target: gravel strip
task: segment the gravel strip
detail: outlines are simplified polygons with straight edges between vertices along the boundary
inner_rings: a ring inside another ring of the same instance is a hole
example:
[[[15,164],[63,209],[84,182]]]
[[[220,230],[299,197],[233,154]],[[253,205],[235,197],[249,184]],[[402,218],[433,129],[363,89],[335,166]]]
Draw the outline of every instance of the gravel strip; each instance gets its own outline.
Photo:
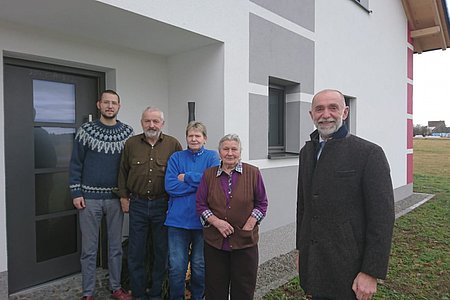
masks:
[[[295,263],[296,259],[296,249],[286,254],[276,257],[265,262],[259,266],[255,295],[254,299],[261,299],[272,289],[274,289],[288,282],[297,275]],[[81,282],[81,274],[71,276],[38,286],[10,296],[10,300],[48,299],[57,300],[82,299]],[[410,196],[395,203],[395,213],[397,218],[409,212],[431,199],[434,195],[418,193],[415,193]],[[100,268],[97,271],[97,278],[96,299],[110,299],[110,292],[108,289],[108,276],[107,271]]]

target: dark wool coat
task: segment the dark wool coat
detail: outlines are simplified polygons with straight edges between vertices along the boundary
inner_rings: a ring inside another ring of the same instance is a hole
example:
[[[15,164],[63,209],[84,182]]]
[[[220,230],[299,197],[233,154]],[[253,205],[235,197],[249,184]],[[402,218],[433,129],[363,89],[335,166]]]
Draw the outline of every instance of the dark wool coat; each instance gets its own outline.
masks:
[[[344,126],[337,132],[342,136],[327,141],[318,161],[316,161],[318,146],[318,134],[317,130],[311,134],[311,141],[307,142],[300,152],[299,165],[297,210],[297,248],[299,252],[299,267],[300,283],[307,294],[338,299],[356,299],[352,289],[352,283],[358,273],[363,272],[377,278],[384,279],[387,271],[394,219],[394,198],[389,165],[381,147],[348,133]]]

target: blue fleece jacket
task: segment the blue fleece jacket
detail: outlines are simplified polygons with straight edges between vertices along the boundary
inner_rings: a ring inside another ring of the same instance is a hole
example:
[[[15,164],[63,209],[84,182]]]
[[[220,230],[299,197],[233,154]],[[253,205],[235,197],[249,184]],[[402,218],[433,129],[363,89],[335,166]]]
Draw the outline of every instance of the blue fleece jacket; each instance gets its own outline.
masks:
[[[111,126],[105,125],[98,120],[84,123],[77,132],[74,142],[69,172],[69,185],[72,198],[76,198],[82,196],[86,199],[106,199],[119,198],[114,192],[117,188],[117,179],[122,150],[127,139],[133,135],[133,130],[130,126],[118,121],[115,125]]]
[[[203,147],[199,151],[194,153],[189,149],[173,153],[169,160],[165,177],[165,191],[170,195],[168,210],[165,225],[179,228],[190,229],[202,229],[203,227],[200,221],[200,217],[196,214],[196,191],[203,175],[204,170],[210,167],[219,165],[220,161],[216,151],[206,149]],[[178,174],[185,174],[184,181],[178,181]]]

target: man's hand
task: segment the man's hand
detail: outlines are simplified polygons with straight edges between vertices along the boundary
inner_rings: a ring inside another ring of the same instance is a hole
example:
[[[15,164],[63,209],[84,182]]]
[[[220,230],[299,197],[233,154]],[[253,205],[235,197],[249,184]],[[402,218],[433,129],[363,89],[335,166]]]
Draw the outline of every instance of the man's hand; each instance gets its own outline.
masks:
[[[78,197],[73,199],[73,204],[75,208],[81,210],[79,209],[84,209],[86,207],[85,202],[83,197]]]
[[[122,198],[121,196],[120,201],[122,210],[124,213],[128,213],[129,211],[130,199],[128,198]]]
[[[214,226],[222,235],[225,238],[234,233],[234,229],[233,226],[226,221],[219,218],[213,215],[206,220],[210,223],[210,224]]]
[[[177,177],[178,180],[182,182],[184,181],[185,174],[183,172],[181,175],[180,173]]]
[[[375,293],[376,293],[377,287],[377,279],[365,273],[361,272],[360,271],[353,282],[352,288],[358,300],[370,300]]]
[[[254,228],[257,222],[256,218],[252,216],[250,216],[247,220],[245,224],[242,229],[246,231],[252,231]]]

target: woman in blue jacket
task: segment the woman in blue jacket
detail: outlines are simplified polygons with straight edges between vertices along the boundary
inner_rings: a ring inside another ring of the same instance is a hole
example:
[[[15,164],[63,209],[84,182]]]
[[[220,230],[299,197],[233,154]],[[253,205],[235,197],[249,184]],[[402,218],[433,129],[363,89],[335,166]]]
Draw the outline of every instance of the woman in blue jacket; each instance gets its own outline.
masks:
[[[186,132],[187,150],[176,152],[169,158],[165,179],[165,188],[170,197],[167,216],[165,223],[168,228],[169,266],[169,277],[170,299],[184,299],[185,289],[185,280],[189,258],[191,265],[191,274],[190,287],[192,300],[199,300],[203,298],[204,288],[203,227],[196,212],[196,192],[204,171],[210,167],[219,165],[220,161],[216,151],[210,150],[204,148],[207,138],[206,128],[201,122],[193,121],[187,125]]]

